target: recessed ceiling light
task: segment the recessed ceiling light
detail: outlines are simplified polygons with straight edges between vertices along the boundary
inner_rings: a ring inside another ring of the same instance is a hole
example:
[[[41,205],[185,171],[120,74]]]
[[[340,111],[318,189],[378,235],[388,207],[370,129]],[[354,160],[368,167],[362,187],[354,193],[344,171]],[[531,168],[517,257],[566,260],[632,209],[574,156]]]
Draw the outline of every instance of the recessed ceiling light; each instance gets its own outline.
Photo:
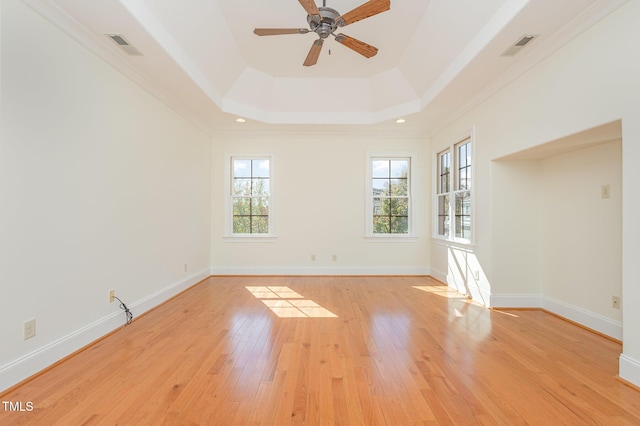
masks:
[[[245,123],[246,121],[246,119],[239,117],[235,119],[236,122],[241,123]]]
[[[397,124],[401,124],[406,122],[406,120],[402,118],[400,118],[395,121]]]

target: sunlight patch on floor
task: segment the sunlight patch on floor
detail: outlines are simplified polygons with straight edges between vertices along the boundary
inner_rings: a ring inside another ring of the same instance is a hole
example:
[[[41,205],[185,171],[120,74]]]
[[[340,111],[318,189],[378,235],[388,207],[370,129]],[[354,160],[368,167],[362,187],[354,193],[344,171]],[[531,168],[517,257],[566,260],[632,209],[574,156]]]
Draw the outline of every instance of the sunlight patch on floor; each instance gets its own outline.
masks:
[[[308,299],[304,299],[301,295],[285,286],[248,286],[247,288],[256,298],[261,300],[275,314],[279,317],[284,318],[337,318],[337,316],[325,308],[313,301]]]
[[[246,287],[256,298],[263,299],[279,298],[286,299],[300,299],[304,297],[292,290],[288,287],[284,286],[248,286]]]
[[[503,315],[512,317],[517,318],[520,316],[510,312],[506,312],[498,308],[494,309],[492,309],[492,312],[495,312]]]
[[[411,286],[413,288],[426,292],[437,295],[442,297],[456,299],[465,299],[468,297],[454,290],[453,290],[446,286],[441,285],[439,286]]]

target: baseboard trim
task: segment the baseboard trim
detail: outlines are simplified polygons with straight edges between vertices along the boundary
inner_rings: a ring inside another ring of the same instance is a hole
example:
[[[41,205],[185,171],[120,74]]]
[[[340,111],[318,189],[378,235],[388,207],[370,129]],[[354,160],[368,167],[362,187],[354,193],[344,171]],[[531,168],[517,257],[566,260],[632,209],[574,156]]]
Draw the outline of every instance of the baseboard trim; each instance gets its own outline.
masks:
[[[131,310],[139,316],[163,303],[192,286],[204,280],[210,276],[210,268],[206,268],[191,275],[148,296],[143,298],[131,305]]]
[[[101,339],[123,325],[124,317],[121,311],[117,311],[103,317],[35,350],[0,367],[0,393],[4,393],[8,389],[14,387],[54,365],[63,359]],[[133,314],[137,317],[152,309],[192,286],[205,279],[210,275],[210,269],[206,268],[164,288],[146,297],[128,305]]]
[[[237,275],[272,275],[291,276],[295,275],[310,276],[318,275],[333,276],[361,276],[374,275],[379,276],[406,275],[410,276],[423,275],[430,275],[430,268],[422,267],[335,267],[330,266],[310,267],[271,267],[266,266],[262,267],[211,267],[210,274],[214,276]]]
[[[617,340],[622,342],[622,323],[592,312],[586,310],[576,306],[545,296],[542,300],[542,308],[576,323]]]
[[[432,277],[460,293],[468,296],[474,301],[487,307],[491,307],[491,294],[485,289],[480,287],[477,281],[472,280],[472,286],[459,279],[454,275],[445,273],[441,271],[431,268],[430,271]]]
[[[491,294],[491,307],[496,308],[521,308],[542,309],[542,300],[543,296],[539,294]]]
[[[430,274],[431,276],[444,284],[447,284],[447,274],[435,269],[431,268],[430,270]]]
[[[640,361],[628,356],[624,353],[620,355],[619,362],[619,378],[635,387],[640,387]]]
[[[584,309],[553,298],[538,294],[493,294],[491,297],[491,307],[496,308],[523,308],[542,309],[560,317],[568,320],[586,328],[618,341],[622,341],[622,323]]]
[[[436,270],[422,267],[295,267],[213,267],[204,269],[141,299],[129,305],[136,318],[212,275],[222,276],[227,275],[412,275],[429,275],[447,284],[447,276]],[[0,394],[53,365],[65,358],[113,332],[123,325],[122,312],[114,312],[0,367]],[[621,323],[555,299],[537,294],[492,294],[487,300],[492,308],[523,308],[542,309],[617,340],[622,340],[622,327]],[[634,385],[640,386],[640,362],[622,353],[620,357],[620,378]]]

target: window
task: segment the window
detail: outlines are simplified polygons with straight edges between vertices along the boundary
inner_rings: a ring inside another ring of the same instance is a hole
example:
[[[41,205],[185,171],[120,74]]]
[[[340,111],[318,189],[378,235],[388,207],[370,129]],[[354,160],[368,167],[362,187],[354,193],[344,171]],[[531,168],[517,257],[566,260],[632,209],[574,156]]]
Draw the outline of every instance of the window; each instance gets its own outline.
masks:
[[[436,236],[447,239],[456,240],[463,242],[470,242],[472,237],[472,199],[471,195],[472,173],[472,147],[471,136],[447,149],[437,154],[437,177],[436,200],[437,212]]]
[[[270,233],[270,214],[271,198],[270,179],[271,175],[270,168],[270,158],[247,158],[231,157],[231,174],[230,191],[232,218],[231,230],[232,235],[266,235]]]
[[[370,169],[368,196],[368,234],[400,236],[410,234],[410,210],[411,205],[410,192],[410,169],[411,163],[410,158],[391,158],[369,157]]]
[[[439,176],[438,185],[438,199],[437,203],[438,209],[438,236],[449,236],[450,232],[450,213],[449,215],[450,198],[449,194],[451,190],[450,184],[451,180],[451,154],[450,149],[439,154],[438,155],[438,172]]]

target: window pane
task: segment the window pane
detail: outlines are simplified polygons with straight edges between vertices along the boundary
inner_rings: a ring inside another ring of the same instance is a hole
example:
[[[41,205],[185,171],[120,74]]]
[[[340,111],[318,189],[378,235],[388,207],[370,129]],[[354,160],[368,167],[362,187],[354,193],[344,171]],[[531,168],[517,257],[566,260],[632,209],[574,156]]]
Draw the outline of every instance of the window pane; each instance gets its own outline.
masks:
[[[372,160],[372,178],[388,178],[390,175],[389,164],[389,160]]]
[[[268,215],[269,211],[269,207],[268,204],[269,200],[267,197],[256,197],[251,199],[251,215]]]
[[[406,217],[392,217],[391,220],[391,233],[408,233],[408,218]]]
[[[388,178],[380,179],[382,178],[376,178],[372,179],[372,191],[374,196],[376,196],[385,195],[383,196],[389,195],[389,182]]]
[[[450,175],[451,174],[447,173],[443,175],[440,175],[440,182],[439,193],[446,193],[450,191]]]
[[[438,235],[449,237],[450,233],[450,217],[448,216],[440,216],[438,219]]]
[[[250,233],[250,217],[246,216],[234,216],[233,219],[233,232],[236,233]]]
[[[242,195],[247,196],[251,195],[251,179],[238,178],[234,178],[233,181],[232,195]]]
[[[449,195],[443,195],[438,197],[438,235],[443,236],[449,236],[450,228],[449,202],[450,198]]]
[[[390,221],[388,217],[382,216],[373,216],[373,233],[378,234],[386,234],[390,233]]]
[[[442,195],[438,197],[438,215],[440,216],[449,214],[449,195]]]
[[[263,178],[255,178],[252,179],[251,195],[269,195],[269,179]]]
[[[390,216],[408,216],[408,199],[405,198],[401,199],[390,199]]]
[[[471,142],[467,142],[457,146],[457,161],[458,175],[457,190],[467,190],[471,188]]]
[[[466,156],[466,149],[467,145],[465,144],[461,144],[457,146],[457,155],[458,161],[461,167],[465,166]]]
[[[458,178],[460,183],[459,184],[459,190],[463,190],[467,189],[467,168],[463,168],[459,170],[459,174]]]
[[[466,190],[470,189],[471,184],[470,173],[470,166],[465,167],[467,168],[461,169],[459,171],[459,190]]]
[[[233,177],[251,177],[251,160],[247,159],[233,159]]]
[[[391,172],[390,177],[394,177],[407,178],[408,176],[408,172],[409,160],[390,160],[390,168]]]
[[[472,165],[471,164],[471,144],[472,143],[468,142],[459,146],[459,159],[460,165],[464,167]]]
[[[260,159],[258,160],[252,160],[252,176],[255,177],[269,178],[269,159]]]
[[[233,214],[234,216],[239,215],[249,215],[250,213],[250,198],[234,198],[233,201]]]
[[[470,195],[469,191],[465,191],[456,194],[456,202],[455,211],[456,215],[470,215],[470,208],[471,204]]]
[[[408,179],[391,179],[390,184],[390,195],[395,196],[404,196],[408,195]]]
[[[439,154],[438,168],[439,178],[439,184],[438,193],[445,193],[450,191],[450,153],[449,151]]]
[[[251,229],[251,233],[268,233],[268,217],[266,216],[253,216],[252,218]]]
[[[470,239],[471,235],[471,200],[469,191],[465,191],[460,193],[456,194],[455,199],[455,236],[459,238]]]
[[[374,198],[373,201],[373,214],[374,216],[379,215],[389,215],[390,207],[390,199],[386,198]]]

